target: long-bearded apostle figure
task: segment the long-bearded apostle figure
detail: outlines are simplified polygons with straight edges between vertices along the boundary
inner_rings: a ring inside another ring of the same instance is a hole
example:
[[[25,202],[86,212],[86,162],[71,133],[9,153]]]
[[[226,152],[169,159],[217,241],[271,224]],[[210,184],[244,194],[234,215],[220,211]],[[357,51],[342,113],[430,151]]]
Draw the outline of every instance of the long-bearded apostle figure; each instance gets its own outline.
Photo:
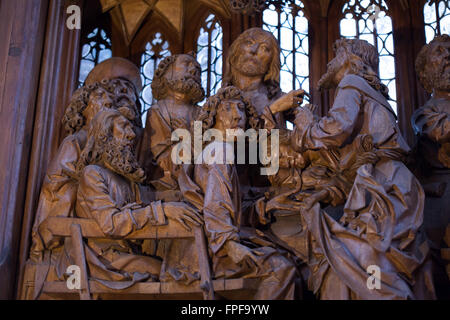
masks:
[[[336,175],[351,179],[353,186],[347,191],[343,188],[345,203],[343,215],[338,222],[321,209],[320,200],[330,201],[334,196],[341,196],[332,188],[323,188],[311,203],[304,193],[299,198],[307,203],[301,211],[306,240],[299,243],[299,250],[305,250],[303,254],[310,268],[309,288],[322,299],[415,299],[434,298],[434,288],[430,269],[429,250],[422,228],[424,203],[424,192],[419,182],[401,161],[410,151],[396,123],[396,117],[387,100],[388,90],[380,81],[377,73],[379,58],[376,48],[362,40],[338,40],[335,45],[336,57],[330,62],[327,72],[318,83],[322,88],[337,88],[336,98],[328,116],[316,120],[308,108],[298,108],[291,143],[301,153],[307,150],[331,150],[335,156],[329,168]],[[375,281],[368,273],[377,272]]]
[[[157,201],[146,203],[142,201],[139,185],[145,178],[144,170],[139,165],[135,154],[136,136],[132,123],[116,110],[104,109],[97,114],[92,122],[89,131],[87,144],[81,155],[77,168],[80,173],[80,182],[77,194],[76,211],[76,217],[94,219],[105,235],[112,239],[89,239],[86,244],[86,258],[90,272],[90,277],[101,281],[105,285],[118,288],[107,281],[130,281],[129,285],[146,278],[158,279],[160,271],[161,262],[158,258],[143,254],[139,244],[122,238],[132,232],[141,229],[147,225],[164,225],[169,223],[172,228],[183,227],[190,230],[189,224],[198,225],[202,224],[202,219],[189,205],[179,202],[165,202]]]
[[[201,85],[201,69],[193,54],[180,54],[167,57],[159,63],[152,82],[152,89],[153,97],[158,101],[151,108],[148,114],[142,147],[141,161],[150,173],[148,178],[157,190],[178,190],[177,180],[179,167],[173,163],[171,155],[173,146],[179,142],[171,140],[172,132],[178,129],[184,129],[191,130],[200,108],[196,104],[204,98],[204,91]]]
[[[427,195],[425,209],[425,223],[428,235],[433,244],[433,248],[439,253],[446,226],[448,226],[446,239],[450,246],[450,212],[441,209],[450,207],[450,35],[441,35],[422,48],[416,60],[416,71],[423,87],[432,95],[430,100],[422,107],[416,110],[412,118],[412,125],[419,138],[417,153],[419,159],[420,169],[418,173]],[[449,290],[449,282],[444,279],[444,271],[435,273],[436,284],[442,284],[442,290]],[[441,260],[436,265],[436,270],[440,271]],[[450,264],[446,269],[450,276]],[[448,253],[445,259],[450,260]]]
[[[262,280],[253,299],[293,299],[297,276],[296,268],[289,258],[287,252],[281,250],[258,234],[254,228],[247,226],[245,214],[241,209],[241,198],[240,185],[236,169],[233,142],[240,129],[245,130],[250,124],[255,128],[258,122],[253,107],[246,100],[240,90],[234,87],[226,87],[220,89],[217,94],[209,98],[203,107],[199,117],[203,124],[203,130],[215,129],[215,140],[205,146],[201,155],[201,164],[197,164],[188,170],[186,165],[179,178],[180,186],[186,200],[190,202],[203,212],[206,232],[212,254],[212,262],[215,279],[248,278],[257,278]],[[231,132],[235,134],[234,139],[227,135]]]
[[[60,245],[60,240],[52,236],[46,229],[46,218],[54,216],[68,217],[73,215],[79,176],[76,170],[76,165],[79,160],[80,154],[86,143],[88,126],[101,107],[117,109],[139,127],[140,121],[137,103],[138,93],[141,89],[141,82],[138,68],[126,59],[114,57],[103,62],[96,66],[87,77],[85,85],[75,92],[64,114],[63,123],[69,134],[62,142],[55,156],[50,163],[46,174],[44,178],[32,233],[32,246],[29,254],[34,261],[41,261],[45,249],[54,249]]]

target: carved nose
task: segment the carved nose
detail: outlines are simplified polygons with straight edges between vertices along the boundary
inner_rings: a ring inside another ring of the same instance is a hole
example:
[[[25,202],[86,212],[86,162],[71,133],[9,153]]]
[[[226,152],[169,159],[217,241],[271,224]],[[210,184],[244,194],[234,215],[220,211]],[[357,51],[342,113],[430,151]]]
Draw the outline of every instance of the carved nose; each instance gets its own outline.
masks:
[[[254,44],[250,46],[250,52],[254,54],[256,53],[258,48],[258,44]]]
[[[126,136],[127,140],[131,141],[134,140],[134,139],[136,136],[134,132],[133,133],[133,129],[132,131],[131,129],[127,131],[127,135]]]

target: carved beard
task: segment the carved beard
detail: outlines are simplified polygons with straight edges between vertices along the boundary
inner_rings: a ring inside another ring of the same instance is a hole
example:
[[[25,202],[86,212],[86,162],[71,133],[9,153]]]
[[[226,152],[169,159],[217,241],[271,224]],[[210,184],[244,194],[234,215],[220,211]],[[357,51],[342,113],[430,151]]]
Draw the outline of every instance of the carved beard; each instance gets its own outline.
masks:
[[[143,169],[142,169],[137,161],[134,150],[134,144],[128,141],[121,141],[114,138],[108,142],[105,147],[105,160],[113,169],[117,173],[133,181],[138,183],[142,183],[145,179],[145,174]]]
[[[318,83],[320,89],[330,89],[336,86],[335,81],[336,76],[338,73],[340,69],[345,63],[345,58],[336,56],[332,61],[328,64],[327,71],[321,78]]]
[[[186,76],[179,79],[166,80],[168,86],[171,90],[185,94],[191,98],[192,103],[196,103],[200,101],[204,98],[205,93],[203,88],[200,82],[196,77],[190,76]]]

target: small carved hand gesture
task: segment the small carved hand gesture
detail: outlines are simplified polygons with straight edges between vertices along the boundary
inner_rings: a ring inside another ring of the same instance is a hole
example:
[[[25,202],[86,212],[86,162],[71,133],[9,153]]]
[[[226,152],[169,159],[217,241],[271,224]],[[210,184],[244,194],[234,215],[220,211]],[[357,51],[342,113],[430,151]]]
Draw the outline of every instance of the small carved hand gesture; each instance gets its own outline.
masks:
[[[171,121],[171,125],[173,129],[173,130],[180,129],[184,129],[189,130],[190,128],[190,127],[185,119],[180,118],[178,119],[172,119]]]
[[[239,242],[232,240],[228,240],[226,243],[226,248],[228,255],[233,261],[234,263],[238,264],[244,262],[246,262],[255,266],[257,266],[261,263],[258,260],[258,256],[264,255],[264,253],[253,250],[246,246],[239,243]]]
[[[298,90],[294,90],[276,100],[270,107],[270,109],[273,114],[286,111],[290,109],[295,108],[299,106],[303,103],[303,99],[306,93],[304,90],[300,89]]]
[[[166,216],[169,220],[173,220],[179,222],[186,230],[191,231],[191,226],[199,226],[203,224],[203,219],[192,207],[185,203],[181,202],[168,202],[163,204],[164,211]]]
[[[315,121],[315,119],[314,115],[309,107],[307,108],[298,108],[296,111],[296,117],[294,123],[297,128],[302,129],[306,127]]]

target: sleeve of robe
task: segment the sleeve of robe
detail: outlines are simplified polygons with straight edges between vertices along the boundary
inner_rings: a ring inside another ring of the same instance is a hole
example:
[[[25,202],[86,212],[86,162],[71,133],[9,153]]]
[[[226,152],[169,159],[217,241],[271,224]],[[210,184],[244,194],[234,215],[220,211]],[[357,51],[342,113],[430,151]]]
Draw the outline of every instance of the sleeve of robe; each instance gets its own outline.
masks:
[[[169,123],[166,122],[158,108],[152,108],[149,112],[149,125],[148,130],[150,131],[149,138],[150,149],[152,158],[157,163],[159,167],[166,171],[171,171],[172,165],[171,153],[171,149],[173,144],[178,142],[171,141],[172,129]]]
[[[308,110],[301,109],[298,114],[295,121],[296,125],[292,137],[293,144],[301,153],[307,149],[317,150],[322,148],[327,149],[335,147],[341,147],[352,134],[356,124],[360,110],[360,107],[363,103],[363,96],[360,91],[350,86],[338,88],[338,90],[335,101],[332,108],[329,112],[328,116],[322,118],[318,121],[307,121],[307,116]]]
[[[413,124],[416,130],[425,135],[432,140],[442,144],[445,143],[450,142],[450,116],[447,112],[443,112],[438,110],[433,106],[427,106],[419,109],[414,113],[413,120]]]
[[[148,223],[155,225],[165,225],[166,221],[162,205],[160,201],[154,202],[145,207],[135,209],[131,207],[120,208],[109,193],[106,180],[101,171],[95,166],[88,166],[85,169],[81,178],[78,194],[78,200],[83,208],[91,218],[95,219],[102,231],[109,236],[120,237],[124,237],[134,231],[142,228]]]
[[[214,165],[204,165],[207,169],[206,178],[207,180],[204,201],[204,208],[203,210],[205,225],[211,249],[215,255],[224,245],[229,240],[233,240],[238,241],[239,239],[236,217],[239,209],[236,203],[233,199],[233,193],[234,189],[232,184],[233,166],[225,164],[216,164]]]

